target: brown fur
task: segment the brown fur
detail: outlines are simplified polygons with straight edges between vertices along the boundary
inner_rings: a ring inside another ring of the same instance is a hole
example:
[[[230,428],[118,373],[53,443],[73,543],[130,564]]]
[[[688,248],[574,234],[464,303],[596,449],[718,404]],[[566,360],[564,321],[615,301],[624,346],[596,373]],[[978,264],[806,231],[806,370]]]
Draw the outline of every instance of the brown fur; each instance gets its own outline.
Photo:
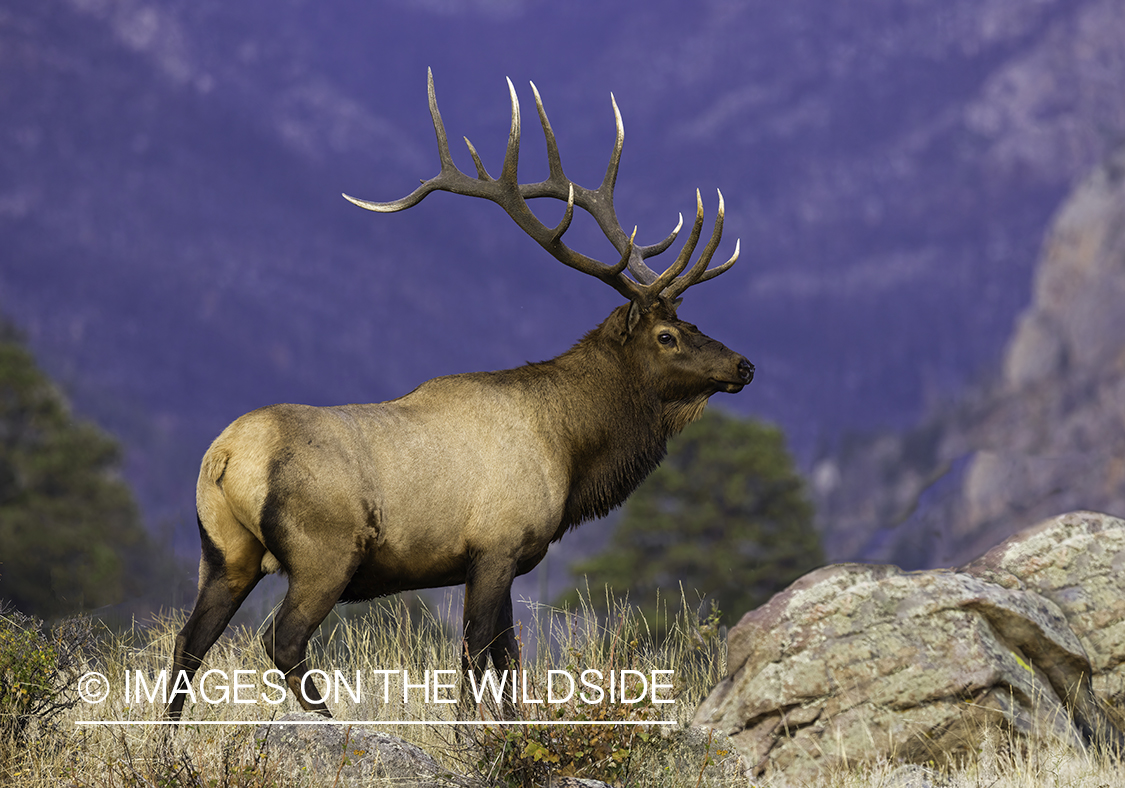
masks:
[[[514,369],[435,378],[393,402],[325,408],[281,404],[246,414],[224,430],[203,458],[197,490],[202,550],[199,598],[176,642],[173,671],[191,676],[248,593],[267,571],[286,572],[290,588],[264,639],[266,649],[305,709],[329,714],[323,703],[306,703],[299,694],[307,641],[334,604],[408,590],[465,583],[465,669],[483,670],[489,657],[498,668],[518,663],[510,591],[513,577],[530,571],[568,529],[619,506],[664,457],[667,439],[699,416],[715,391],[737,392],[751,379],[753,368],[746,360],[677,318],[674,304],[660,298],[648,311],[624,304],[564,355]],[[175,696],[167,715],[179,718],[184,695]]]

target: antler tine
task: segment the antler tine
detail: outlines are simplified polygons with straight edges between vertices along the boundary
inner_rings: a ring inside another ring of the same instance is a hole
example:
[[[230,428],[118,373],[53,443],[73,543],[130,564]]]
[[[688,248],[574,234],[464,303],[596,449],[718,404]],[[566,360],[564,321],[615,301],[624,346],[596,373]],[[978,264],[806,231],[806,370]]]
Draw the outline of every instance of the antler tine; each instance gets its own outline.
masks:
[[[567,206],[563,217],[552,233],[551,243],[559,242],[559,240],[569,227],[573,218],[574,212],[574,185],[571,183],[568,192]]]
[[[439,175],[423,183],[408,195],[398,200],[387,202],[377,202],[358,199],[344,193],[343,197],[353,203],[368,210],[387,213],[396,212],[409,208],[417,204],[431,192],[443,188],[438,181],[451,172],[461,174],[453,162],[444,125],[437,104],[432,69],[428,67],[427,72],[428,83],[427,88],[429,108],[436,135],[440,165]],[[466,138],[475,160],[479,163],[479,159]]]
[[[700,257],[687,273],[672,282],[666,290],[667,297],[674,298],[689,287],[699,282],[706,271],[721,239],[725,213],[725,206],[721,189],[718,193],[719,204],[713,232]],[[703,216],[701,199],[697,189],[698,218],[701,222]],[[697,240],[697,236],[693,233],[692,241],[688,244],[695,245],[691,242]]]
[[[684,271],[694,251],[700,237],[704,219],[704,212],[701,197],[697,188],[697,209],[691,232],[676,260],[649,285],[657,294],[675,284],[677,277]]]
[[[537,110],[544,133],[546,145],[549,170],[548,182],[569,183],[563,172],[556,138],[548,118],[539,92],[534,82],[529,82],[535,97]]]
[[[627,267],[632,258],[633,254],[635,238],[637,231],[637,227],[635,226],[620,260],[611,270],[614,275],[619,274]]]
[[[709,269],[690,284],[698,284],[709,280],[728,270],[738,260],[740,253],[740,239],[736,239],[736,244],[734,252],[731,257],[723,264],[712,269]]]
[[[659,278],[646,288],[660,293],[663,297],[674,300],[691,286],[710,280],[730,269],[738,259],[740,254],[740,240],[736,240],[735,250],[731,257],[721,265],[712,268],[708,268],[721,239],[725,213],[725,204],[721,190],[718,191],[719,205],[715,224],[710,238],[699,258],[686,273],[680,274],[694,250],[698,240],[703,220],[703,208],[701,198],[697,189],[697,214],[692,233],[677,259]],[[664,285],[660,290],[657,285]]]
[[[678,223],[668,236],[658,243],[647,246],[641,246],[638,250],[642,258],[646,258],[658,255],[667,250],[675,240],[683,225],[683,216],[681,212],[678,216]]]
[[[453,162],[443,121],[442,121],[436,98],[436,91],[431,68],[427,67],[427,90],[428,104],[436,135],[439,153],[441,172],[449,170],[458,171]]]
[[[662,246],[666,248],[672,242],[667,238],[651,247],[639,246],[629,243],[629,239],[616,216],[613,199],[613,190],[619,166],[624,137],[623,123],[614,98],[611,93],[611,102],[614,108],[616,135],[614,149],[602,184],[595,190],[590,190],[573,183],[564,174],[556,138],[537,87],[531,83],[546,144],[549,170],[549,177],[540,183],[520,185],[520,192],[526,198],[551,197],[570,200],[573,193],[574,202],[588,212],[595,220],[606,236],[620,252],[628,246],[634,263],[638,261],[640,255],[651,249]],[[634,268],[630,263],[629,270]]]
[[[650,285],[658,278],[658,274],[644,263],[644,259],[661,254],[668,249],[675,240],[683,225],[683,214],[679,213],[677,225],[670,234],[658,243],[646,246],[637,247],[637,255],[630,261],[629,270],[635,279],[643,285]]]
[[[467,137],[463,137],[467,147],[474,162],[475,167],[477,171],[478,179],[485,181],[493,180],[487,171],[474,146]]]
[[[636,228],[627,243],[621,261],[612,267],[577,253],[562,243],[561,238],[572,222],[577,190],[588,192],[567,179],[563,172],[556,139],[537,88],[532,81],[531,85],[547,148],[549,172],[548,179],[540,185],[549,185],[552,189],[550,196],[558,196],[557,190],[565,187],[567,194],[567,207],[561,220],[545,239],[538,237],[525,228],[546,249],[558,259],[568,265],[605,281],[631,300],[639,295],[634,284],[620,275],[633,253]],[[538,226],[545,228],[527,206],[524,191],[530,189],[518,183],[517,169],[521,129],[518,98],[512,82],[507,79],[512,107],[511,129],[503,169],[499,180],[511,189],[512,198]],[[609,229],[615,228],[623,234],[612,212],[612,198],[608,203],[613,222],[608,226],[602,223],[601,217],[590,208],[590,201],[584,200],[584,208],[592,214],[609,237]],[[618,115],[619,141],[623,134]],[[511,216],[516,218],[512,210],[505,206]]]
[[[614,96],[611,91],[611,103],[615,117],[616,135],[614,147],[602,184],[601,189],[606,189],[612,195],[620,165],[620,160],[623,149],[624,139],[624,130],[622,118]]]
[[[511,105],[511,124],[508,143],[499,181],[512,187],[515,195],[519,197],[518,170],[518,164],[521,133],[521,124],[518,98],[513,84],[510,78],[505,78],[509,89]]]

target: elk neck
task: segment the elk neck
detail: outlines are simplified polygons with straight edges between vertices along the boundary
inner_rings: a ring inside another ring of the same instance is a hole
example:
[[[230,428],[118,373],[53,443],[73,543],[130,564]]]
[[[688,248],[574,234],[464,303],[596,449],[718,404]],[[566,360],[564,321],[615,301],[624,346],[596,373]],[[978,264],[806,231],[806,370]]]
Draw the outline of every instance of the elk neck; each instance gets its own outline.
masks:
[[[570,490],[556,540],[568,530],[589,519],[602,517],[621,504],[665,457],[667,439],[700,415],[707,400],[706,394],[684,402],[664,402],[629,341],[622,342],[627,305],[619,309],[565,353],[548,361],[526,365],[506,373],[528,394],[543,435],[570,467]]]

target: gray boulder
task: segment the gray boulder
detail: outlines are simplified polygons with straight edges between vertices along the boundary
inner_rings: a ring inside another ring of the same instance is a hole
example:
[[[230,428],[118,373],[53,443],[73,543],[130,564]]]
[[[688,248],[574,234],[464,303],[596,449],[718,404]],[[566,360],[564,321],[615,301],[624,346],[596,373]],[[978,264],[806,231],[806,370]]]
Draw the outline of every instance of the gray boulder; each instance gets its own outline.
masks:
[[[272,760],[283,762],[297,774],[312,774],[325,783],[341,786],[365,786],[377,781],[380,786],[408,786],[420,788],[446,788],[468,784],[465,780],[443,768],[434,758],[416,746],[389,734],[361,727],[354,727],[344,724],[323,724],[325,719],[315,714],[301,712],[285,714],[278,721],[292,724],[261,726],[256,730],[255,741],[264,742]]]
[[[694,724],[714,727],[729,736],[756,775],[779,774],[797,781],[815,779],[821,769],[883,757],[921,763],[979,750],[983,723],[1001,723],[1027,736],[1058,740],[1079,749],[1124,741],[1095,688],[1115,688],[1125,651],[1120,647],[1125,593],[1125,522],[1102,515],[1078,513],[1053,519],[1016,536],[963,569],[905,572],[893,566],[838,564],[813,571],[743,618],[728,636],[728,675],[695,712]]]
[[[965,567],[964,571],[1006,588],[1034,592],[1055,604],[1078,639],[1090,664],[1092,686],[1097,696],[1117,707],[1125,707],[1125,520],[1107,515],[1081,511],[1049,519],[1014,536]]]

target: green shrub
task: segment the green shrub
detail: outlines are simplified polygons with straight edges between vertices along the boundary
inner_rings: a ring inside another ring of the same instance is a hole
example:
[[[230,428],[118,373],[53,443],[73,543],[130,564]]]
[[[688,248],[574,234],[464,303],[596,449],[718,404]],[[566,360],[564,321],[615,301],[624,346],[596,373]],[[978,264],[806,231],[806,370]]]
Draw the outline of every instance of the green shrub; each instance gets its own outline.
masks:
[[[77,682],[85,662],[85,654],[93,642],[92,624],[88,619],[70,619],[48,630],[42,621],[13,610],[0,608],[0,742],[19,744],[25,742],[34,721],[43,730],[60,714],[78,704]]]
[[[539,632],[539,642],[552,645],[527,664],[529,697],[542,700],[547,694],[546,678],[551,668],[576,676],[590,668],[606,676],[626,670],[648,675],[653,669],[670,671],[668,688],[659,695],[675,702],[656,704],[652,693],[635,702],[584,702],[576,692],[568,702],[524,704],[516,713],[527,724],[504,726],[483,725],[469,730],[476,757],[475,772],[485,783],[513,787],[547,785],[551,778],[572,777],[599,780],[614,786],[679,785],[686,769],[697,777],[715,772],[717,750],[708,742],[697,742],[682,727],[683,719],[725,671],[725,645],[718,633],[721,613],[714,605],[708,613],[688,605],[682,596],[670,615],[664,599],[662,621],[648,620],[634,604],[609,597],[605,602],[608,613],[599,612],[587,593],[580,595],[577,609],[550,611],[550,631]],[[630,699],[644,694],[636,674],[627,674],[625,691]],[[500,709],[482,709],[482,716],[501,717]],[[664,634],[655,639],[655,628]]]
[[[609,704],[583,706],[573,703],[555,707],[543,715],[543,722],[517,726],[485,726],[475,739],[480,758],[478,765],[481,774],[489,776],[499,785],[515,787],[545,785],[551,777],[576,777],[601,780],[612,785],[629,784],[630,771],[641,752],[654,745],[660,737],[655,728],[634,724],[645,720],[660,721],[660,711],[647,699],[631,705]],[[576,724],[582,722],[597,723],[588,725]],[[636,686],[627,689],[635,693]]]

